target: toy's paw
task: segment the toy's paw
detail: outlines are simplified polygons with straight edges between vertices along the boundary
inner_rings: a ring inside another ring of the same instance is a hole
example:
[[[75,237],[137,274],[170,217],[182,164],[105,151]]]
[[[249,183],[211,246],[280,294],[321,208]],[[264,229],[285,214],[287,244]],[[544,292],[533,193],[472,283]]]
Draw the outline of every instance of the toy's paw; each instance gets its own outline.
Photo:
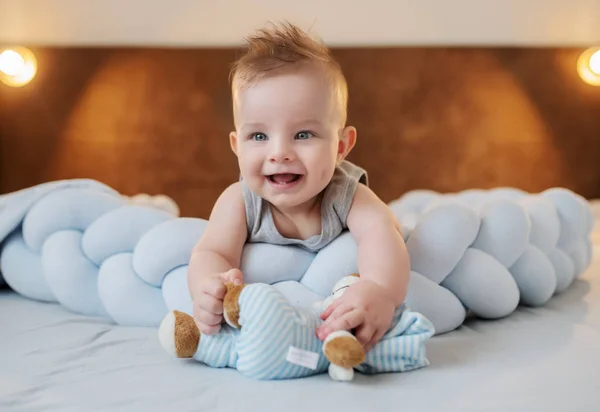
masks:
[[[365,355],[364,348],[352,334],[346,331],[336,331],[327,336],[323,345],[323,351],[328,360],[333,364],[345,368],[352,368],[359,365],[365,361]]]
[[[159,341],[167,353],[174,357],[181,358],[189,358],[193,357],[197,350],[200,340],[200,332],[192,317],[185,313],[176,310],[168,313],[161,323],[159,329]]]
[[[351,368],[345,368],[332,364],[330,364],[328,371],[329,375],[333,380],[345,382],[353,380],[354,374],[354,370]]]
[[[240,328],[239,319],[240,315],[239,298],[241,293],[243,289],[246,285],[235,285],[231,283],[226,283],[227,291],[224,298],[223,306],[224,310],[223,316],[227,324],[234,328],[238,329]]]

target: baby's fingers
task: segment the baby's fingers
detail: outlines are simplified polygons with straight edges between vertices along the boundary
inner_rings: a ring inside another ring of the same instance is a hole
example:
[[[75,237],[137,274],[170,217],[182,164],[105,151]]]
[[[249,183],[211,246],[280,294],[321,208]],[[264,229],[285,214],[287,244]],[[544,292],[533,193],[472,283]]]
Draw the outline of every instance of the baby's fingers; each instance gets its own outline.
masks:
[[[376,328],[369,324],[365,323],[359,327],[356,331],[355,336],[358,341],[365,349],[367,352],[367,346],[372,340],[377,332]]]
[[[382,338],[385,334],[386,330],[384,328],[380,328],[382,329],[377,330],[374,334],[370,341],[365,345],[364,344],[365,352],[366,352],[370,351]]]
[[[326,318],[326,322],[324,324],[325,327],[331,324],[331,322],[353,309],[353,307],[344,303],[336,301],[330,305],[331,309],[323,313],[322,318]]]
[[[337,299],[328,307],[326,311],[322,313],[321,318],[326,320],[317,330],[317,335],[319,339],[323,340],[333,331],[330,326],[333,321],[334,320],[352,309],[352,308],[346,305],[341,305],[341,299]]]
[[[364,322],[365,318],[365,312],[359,309],[351,309],[349,311],[334,319],[332,318],[325,324],[320,328],[318,335],[320,339],[324,339],[331,333],[335,331],[341,330],[345,330],[349,331],[355,328]]]
[[[211,335],[219,332],[221,326],[218,318],[222,318],[222,316],[212,314],[203,309],[197,302],[194,306],[194,320],[201,334],[207,335]]]
[[[230,270],[226,272],[221,275],[221,279],[225,282],[229,282],[238,285],[242,283],[243,281],[243,277],[242,272],[238,269],[230,269]]]
[[[212,296],[208,294],[203,294],[199,296],[197,302],[198,306],[205,311],[213,314],[220,315],[223,313],[223,301]]]
[[[320,316],[322,320],[326,320],[330,317],[334,310],[338,308],[342,301],[341,299],[336,299],[322,312]]]
[[[203,310],[199,310],[196,316],[195,317],[199,323],[200,323],[207,326],[218,326],[222,322],[223,316],[221,315],[216,314]]]
[[[203,292],[208,295],[214,298],[222,300],[226,292],[226,288],[222,278],[214,276],[204,282],[203,287]]]

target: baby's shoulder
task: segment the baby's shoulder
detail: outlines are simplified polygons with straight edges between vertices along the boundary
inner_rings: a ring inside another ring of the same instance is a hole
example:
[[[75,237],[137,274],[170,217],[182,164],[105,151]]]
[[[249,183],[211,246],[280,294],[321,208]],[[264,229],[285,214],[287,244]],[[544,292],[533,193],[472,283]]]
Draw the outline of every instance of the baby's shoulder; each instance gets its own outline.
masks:
[[[243,202],[243,190],[241,182],[238,181],[231,184],[225,188],[219,197],[219,200],[233,202],[237,203],[241,201]]]
[[[219,215],[244,215],[245,218],[245,210],[243,192],[240,182],[235,182],[224,189],[219,196],[213,207],[212,215],[218,214]]]
[[[358,185],[348,216],[347,223],[351,232],[361,232],[368,228],[382,225],[400,227],[397,219],[389,206],[370,188],[364,185]]]

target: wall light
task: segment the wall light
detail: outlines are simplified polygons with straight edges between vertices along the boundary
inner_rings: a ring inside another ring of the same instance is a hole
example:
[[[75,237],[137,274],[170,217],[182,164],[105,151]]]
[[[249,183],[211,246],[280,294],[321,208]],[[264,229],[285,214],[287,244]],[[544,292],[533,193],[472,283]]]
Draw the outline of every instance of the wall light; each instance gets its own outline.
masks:
[[[584,51],[580,56],[577,63],[577,69],[580,76],[586,83],[596,86],[600,86],[600,47],[593,47],[595,48],[590,48]]]
[[[37,61],[34,54],[29,49],[22,47],[16,47],[0,50],[0,81],[8,86],[19,87],[26,85],[34,78],[37,71]]]

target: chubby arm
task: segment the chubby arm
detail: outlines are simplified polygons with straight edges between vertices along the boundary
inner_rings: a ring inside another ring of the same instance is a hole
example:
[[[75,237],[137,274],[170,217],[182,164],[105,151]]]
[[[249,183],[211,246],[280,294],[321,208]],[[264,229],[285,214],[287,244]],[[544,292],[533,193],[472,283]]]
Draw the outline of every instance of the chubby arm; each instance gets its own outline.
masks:
[[[341,297],[333,301],[320,316],[325,321],[317,330],[318,337],[323,340],[332,332],[338,330],[355,330],[355,335],[367,352],[377,343],[389,328],[396,308],[402,304],[405,298],[410,274],[410,266],[408,254],[404,241],[401,235],[399,223],[389,208],[367,187],[361,184],[357,190],[347,220],[347,225],[358,246],[358,265],[360,280],[348,288]]]
[[[240,182],[236,182],[228,187],[220,196],[216,202],[211,213],[208,224],[201,238],[192,251],[188,268],[188,285],[193,300],[198,299],[200,294],[207,291],[201,286],[206,287],[206,282],[202,282],[206,277],[225,273],[233,269],[238,269],[240,265],[241,255],[247,236],[246,220],[243,196]],[[220,295],[223,290],[215,291],[213,294]]]
[[[358,246],[358,267],[361,279],[369,280],[382,286],[389,294],[397,307],[405,300],[410,273],[410,263],[406,246],[401,234],[400,224],[387,205],[374,194],[371,189],[359,183],[347,220],[347,225]]]

